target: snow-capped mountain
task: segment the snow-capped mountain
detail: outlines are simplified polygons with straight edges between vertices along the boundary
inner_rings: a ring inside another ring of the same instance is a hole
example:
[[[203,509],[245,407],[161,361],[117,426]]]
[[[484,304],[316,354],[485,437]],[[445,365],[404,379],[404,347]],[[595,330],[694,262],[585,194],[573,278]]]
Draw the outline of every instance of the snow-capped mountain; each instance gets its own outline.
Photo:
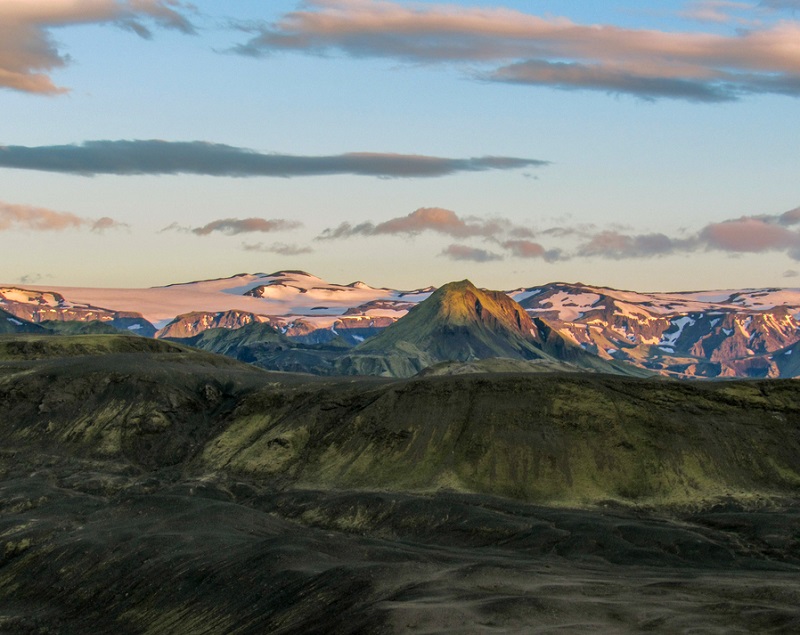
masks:
[[[506,291],[537,322],[604,359],[621,360],[668,375],[715,377],[738,376],[787,376],[796,365],[786,363],[800,337],[800,289],[751,289],[701,292],[643,293],[579,284],[555,283]],[[395,322],[434,291],[433,287],[405,291],[373,286],[360,282],[334,284],[302,271],[281,271],[271,274],[250,274],[143,289],[104,289],[7,285],[0,287],[0,308],[16,319],[34,323],[56,320],[100,321],[145,335],[179,338],[193,337],[211,328],[233,329],[255,323],[267,323],[292,340],[308,344],[323,343],[339,337],[353,346],[373,336]]]
[[[532,316],[538,316],[560,332],[601,357],[619,359],[668,374],[717,377],[734,376],[780,376],[780,369],[768,356],[800,340],[800,289],[758,289],[699,292],[646,294],[578,284],[555,283],[538,287],[517,290],[510,293]]]

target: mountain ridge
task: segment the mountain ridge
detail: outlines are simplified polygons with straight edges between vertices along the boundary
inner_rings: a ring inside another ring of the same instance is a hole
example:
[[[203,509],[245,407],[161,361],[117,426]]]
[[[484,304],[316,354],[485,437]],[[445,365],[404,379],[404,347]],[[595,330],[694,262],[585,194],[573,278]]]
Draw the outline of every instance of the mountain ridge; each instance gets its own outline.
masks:
[[[520,304],[538,329],[562,344],[576,345],[606,361],[624,363],[672,377],[765,377],[794,376],[791,367],[775,356],[800,340],[800,289],[761,288],[667,293],[644,293],[576,283],[557,282],[533,287],[520,287],[503,293]],[[210,327],[240,328],[253,321],[269,323],[291,339],[307,344],[324,344],[341,336],[352,346],[372,339],[433,293],[431,286],[404,292],[352,282],[346,285],[332,284],[301,270],[283,270],[270,274],[241,274],[231,277],[144,289],[94,289],[9,285],[0,288],[0,307],[16,319],[38,323],[47,319],[88,321],[96,318],[121,330],[134,329],[137,334],[163,336],[193,336]]]

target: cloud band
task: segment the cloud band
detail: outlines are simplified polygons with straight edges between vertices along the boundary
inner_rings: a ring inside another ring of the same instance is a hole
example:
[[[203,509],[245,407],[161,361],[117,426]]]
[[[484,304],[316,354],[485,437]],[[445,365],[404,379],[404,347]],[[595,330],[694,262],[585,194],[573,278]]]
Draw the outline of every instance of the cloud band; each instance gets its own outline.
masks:
[[[31,147],[21,146],[0,146],[0,167],[84,175],[159,175],[190,174],[225,177],[291,177],[347,174],[388,178],[414,178],[439,177],[461,172],[477,172],[491,170],[507,170],[545,166],[549,162],[535,159],[489,156],[466,159],[382,153],[351,153],[323,156],[304,156],[281,154],[267,154],[232,146],[198,141],[176,142],[157,140],[100,140],[68,145]]]

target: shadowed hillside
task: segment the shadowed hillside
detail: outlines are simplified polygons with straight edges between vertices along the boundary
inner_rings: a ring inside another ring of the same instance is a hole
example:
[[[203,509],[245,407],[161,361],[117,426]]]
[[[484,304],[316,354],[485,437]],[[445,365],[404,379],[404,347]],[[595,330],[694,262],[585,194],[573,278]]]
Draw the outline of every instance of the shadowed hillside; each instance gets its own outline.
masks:
[[[418,491],[451,490],[500,495],[536,502],[585,506],[610,499],[637,504],[696,504],[726,495],[748,498],[793,492],[800,482],[800,386],[791,381],[699,384],[572,373],[435,376],[407,380],[327,379],[267,373],[232,360],[159,341],[124,336],[26,337],[4,343],[4,357],[22,360],[45,358],[40,362],[7,362],[0,384],[3,394],[0,435],[9,443],[28,441],[65,444],[89,455],[122,457],[154,467],[184,462],[196,470],[223,470],[253,478],[312,487],[375,487]]]
[[[425,632],[446,633],[549,632],[796,632],[800,622],[800,510],[800,387],[789,381],[695,384],[573,373],[434,376],[403,380],[372,378],[325,378],[266,372],[227,358],[144,338],[107,335],[64,337],[30,335],[4,339],[0,367],[0,632],[18,635],[33,633],[327,634]]]

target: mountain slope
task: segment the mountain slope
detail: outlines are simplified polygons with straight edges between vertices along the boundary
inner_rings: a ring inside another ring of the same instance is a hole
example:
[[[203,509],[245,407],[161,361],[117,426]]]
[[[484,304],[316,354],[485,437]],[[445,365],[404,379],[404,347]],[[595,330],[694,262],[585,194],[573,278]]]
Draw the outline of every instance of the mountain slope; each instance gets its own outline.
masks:
[[[527,313],[504,293],[477,289],[471,282],[465,280],[444,285],[402,318],[375,337],[358,346],[356,350],[361,352],[397,350],[404,343],[425,352],[438,361],[466,361],[491,357],[505,357],[527,359],[542,359],[550,357],[543,353],[537,339],[537,330]]]
[[[5,449],[28,445],[100,459],[120,458],[145,468],[180,466],[200,474],[215,473],[311,488],[383,488],[398,491],[431,491],[441,488],[534,501],[585,506],[608,500],[650,505],[698,504],[731,494],[741,498],[796,494],[800,485],[800,385],[791,381],[689,383],[582,373],[477,375],[390,380],[375,378],[324,379],[266,372],[228,359],[163,342],[128,336],[38,337],[47,349],[11,350],[13,357],[0,360],[0,446]],[[36,336],[20,336],[31,343]]]
[[[532,320],[522,307],[502,292],[479,289],[467,280],[444,285],[384,331],[355,348],[349,359],[391,357],[409,359],[409,365],[420,370],[441,362],[466,362],[496,358],[542,362],[542,366],[530,368],[534,373],[542,369],[572,371],[580,369],[617,374],[646,376],[650,373],[623,362],[602,359],[585,351],[573,341],[563,337],[542,320]],[[410,372],[400,373],[387,371],[376,374],[391,374],[395,376],[410,376]]]
[[[44,333],[45,329],[26,320],[18,318],[17,316],[0,308],[0,334],[21,333]]]

